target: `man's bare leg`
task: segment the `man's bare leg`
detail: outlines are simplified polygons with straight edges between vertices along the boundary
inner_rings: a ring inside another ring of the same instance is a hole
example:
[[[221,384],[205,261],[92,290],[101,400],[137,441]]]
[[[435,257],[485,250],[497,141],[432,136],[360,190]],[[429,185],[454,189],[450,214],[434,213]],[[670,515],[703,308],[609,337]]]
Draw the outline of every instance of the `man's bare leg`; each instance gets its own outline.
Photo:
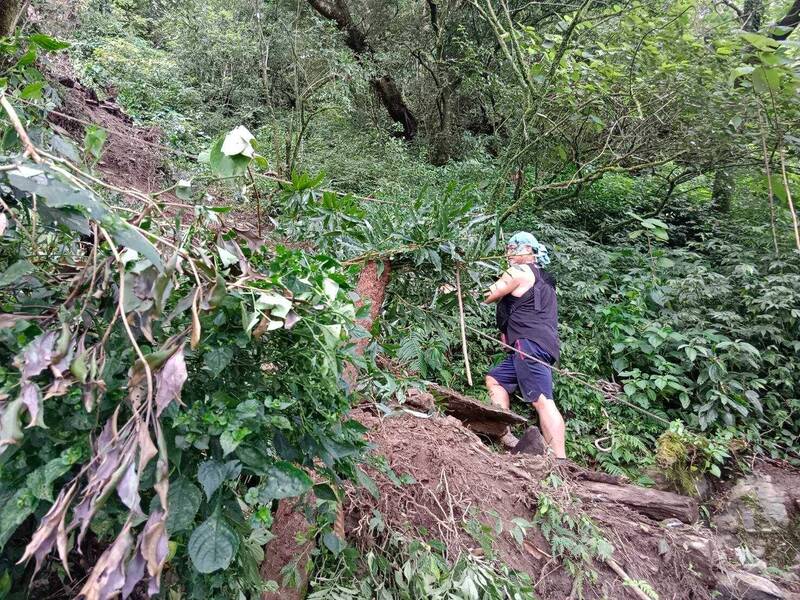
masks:
[[[565,424],[562,416],[555,404],[553,400],[546,398],[542,393],[533,405],[537,411],[540,425],[544,439],[557,458],[566,458],[565,445]]]
[[[499,382],[491,376],[486,375],[486,385],[489,392],[491,402],[495,406],[506,410],[510,410],[510,398],[508,393]],[[509,449],[513,448],[519,441],[511,432],[509,427],[500,441],[502,445]]]
[[[485,380],[491,401],[493,405],[506,410],[510,410],[510,400],[508,392],[499,383],[496,379],[489,375],[487,375]]]

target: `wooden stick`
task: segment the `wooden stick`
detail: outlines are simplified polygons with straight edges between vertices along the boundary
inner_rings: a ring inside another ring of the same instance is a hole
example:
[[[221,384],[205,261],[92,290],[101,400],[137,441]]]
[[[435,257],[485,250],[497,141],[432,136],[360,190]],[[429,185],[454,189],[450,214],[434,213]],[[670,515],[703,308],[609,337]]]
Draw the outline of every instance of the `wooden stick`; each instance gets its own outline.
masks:
[[[37,163],[41,163],[42,159],[38,154],[35,147],[24,128],[15,110],[6,97],[5,93],[0,93],[0,104],[8,115],[11,122],[25,149],[23,156],[28,156]]]
[[[460,279],[460,268],[457,268],[455,273],[459,311],[462,346],[462,348],[468,384],[471,388],[473,385],[472,377],[468,353],[468,349],[466,337],[466,329],[462,295],[462,291]]]
[[[776,215],[771,171],[770,166],[770,161],[767,148],[763,113],[762,113],[760,106],[758,112],[763,155],[764,155],[765,172],[767,179],[769,205],[770,209],[771,227],[775,253],[778,254],[779,250],[777,235],[776,220]]]
[[[631,582],[633,581],[622,568],[614,559],[609,557],[605,559],[606,564],[625,582]],[[633,585],[629,585],[628,587],[640,600],[653,600],[641,590]]]
[[[783,147],[781,147],[779,153],[784,186],[786,193],[789,208],[792,219],[795,239],[797,249],[800,250],[800,228],[798,225],[798,219],[794,207],[785,167],[785,156]]]

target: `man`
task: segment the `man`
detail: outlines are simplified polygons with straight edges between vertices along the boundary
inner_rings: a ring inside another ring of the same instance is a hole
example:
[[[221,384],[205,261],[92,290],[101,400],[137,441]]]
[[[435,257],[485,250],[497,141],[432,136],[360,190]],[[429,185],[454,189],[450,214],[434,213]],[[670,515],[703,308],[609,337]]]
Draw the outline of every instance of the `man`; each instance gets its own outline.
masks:
[[[500,279],[491,286],[484,299],[486,303],[497,303],[497,324],[504,342],[517,349],[490,371],[486,378],[486,384],[493,404],[508,410],[510,406],[509,394],[519,387],[523,399],[536,408],[543,437],[558,459],[565,458],[565,427],[563,418],[553,400],[552,365],[558,360],[560,347],[557,329],[557,304],[554,279],[542,270],[537,263],[537,254],[544,265],[548,262],[546,249],[529,232],[518,232],[507,242],[506,253],[510,266]],[[523,356],[519,351],[541,360],[544,364]]]

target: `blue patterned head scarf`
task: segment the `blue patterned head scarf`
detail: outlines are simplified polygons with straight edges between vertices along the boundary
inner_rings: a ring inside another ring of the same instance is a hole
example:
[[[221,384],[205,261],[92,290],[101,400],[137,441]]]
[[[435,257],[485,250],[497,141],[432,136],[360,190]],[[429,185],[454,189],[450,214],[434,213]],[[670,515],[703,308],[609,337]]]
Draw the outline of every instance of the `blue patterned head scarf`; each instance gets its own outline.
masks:
[[[512,245],[517,247],[526,246],[530,246],[539,264],[545,266],[551,262],[546,247],[537,240],[535,236],[528,232],[521,231],[516,233],[508,240],[507,245]]]

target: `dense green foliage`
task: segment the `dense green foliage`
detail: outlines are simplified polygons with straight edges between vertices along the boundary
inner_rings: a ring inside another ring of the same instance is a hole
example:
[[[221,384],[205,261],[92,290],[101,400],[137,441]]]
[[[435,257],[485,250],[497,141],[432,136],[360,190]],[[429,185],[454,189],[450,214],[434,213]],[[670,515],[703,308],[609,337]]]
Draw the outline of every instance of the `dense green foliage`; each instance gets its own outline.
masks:
[[[344,419],[353,399],[342,378],[345,361],[361,367],[356,393],[384,405],[426,379],[482,396],[481,377],[503,353],[491,340],[494,312],[479,302],[482,290],[503,270],[503,238],[514,229],[532,230],[548,248],[558,286],[563,368],[580,377],[556,376],[556,399],[568,422],[568,453],[574,460],[644,480],[643,469],[657,462],[686,490],[700,472],[720,476],[745,452],[796,460],[800,426],[800,245],[792,209],[798,181],[798,52],[792,25],[771,26],[786,15],[786,2],[748,2],[743,8],[700,0],[564,4],[476,0],[469,3],[339,2],[85,0],[74,5],[34,1],[36,15],[0,44],[0,89],[13,108],[1,111],[0,314],[0,599],[55,586],[75,575],[97,599],[106,597],[144,577],[187,598],[254,598],[266,587],[258,572],[278,499],[303,495],[313,486],[317,502],[306,507],[326,550],[315,554],[317,597],[412,597],[434,588],[446,599],[469,583],[488,597],[511,597],[528,585],[493,560],[449,556],[436,544],[385,531],[371,557],[346,554],[331,527],[343,477],[370,484],[357,466],[364,448],[361,425]],[[103,182],[109,132],[91,127],[73,141],[48,123],[47,112],[63,110],[69,90],[55,83],[68,59],[77,78],[101,99],[115,98],[139,124],[162,131],[160,179],[176,196],[118,189]],[[387,297],[363,359],[350,342],[363,336],[351,293],[359,267],[367,259],[391,271]],[[475,388],[467,386],[453,283],[460,274]],[[564,530],[555,510],[536,522],[565,539],[589,536],[592,524],[576,519]],[[602,380],[620,383],[620,402],[613,402],[584,383]],[[598,540],[590,549],[577,543],[572,565],[605,551]],[[236,221],[242,214],[265,230],[264,240]],[[39,154],[24,146],[19,127],[29,131]],[[81,540],[94,563],[75,559]],[[62,562],[44,559],[54,548]],[[366,564],[371,579],[357,582]]]

